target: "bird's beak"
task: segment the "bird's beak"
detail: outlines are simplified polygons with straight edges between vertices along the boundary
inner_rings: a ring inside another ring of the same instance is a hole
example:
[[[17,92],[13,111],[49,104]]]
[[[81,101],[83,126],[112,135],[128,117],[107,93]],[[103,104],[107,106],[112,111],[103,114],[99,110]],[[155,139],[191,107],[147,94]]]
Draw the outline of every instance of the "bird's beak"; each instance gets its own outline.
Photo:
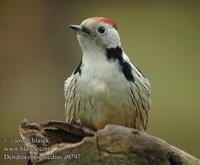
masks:
[[[81,26],[79,25],[70,25],[70,29],[71,28],[76,32],[82,32],[83,31]]]

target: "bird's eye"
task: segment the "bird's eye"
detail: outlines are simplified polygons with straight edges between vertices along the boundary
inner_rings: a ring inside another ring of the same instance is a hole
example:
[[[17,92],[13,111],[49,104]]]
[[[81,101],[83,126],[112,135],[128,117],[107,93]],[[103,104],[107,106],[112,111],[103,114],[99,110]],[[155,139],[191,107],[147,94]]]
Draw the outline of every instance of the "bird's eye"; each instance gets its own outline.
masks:
[[[106,29],[102,26],[98,28],[98,32],[102,34],[105,33]]]

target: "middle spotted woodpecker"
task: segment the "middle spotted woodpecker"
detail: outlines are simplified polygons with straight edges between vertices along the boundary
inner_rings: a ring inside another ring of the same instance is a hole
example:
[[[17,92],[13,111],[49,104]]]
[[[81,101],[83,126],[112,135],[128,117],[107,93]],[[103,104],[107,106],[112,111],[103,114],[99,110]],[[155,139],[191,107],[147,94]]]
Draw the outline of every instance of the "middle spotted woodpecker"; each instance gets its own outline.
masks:
[[[150,85],[148,79],[144,77],[142,73],[133,65],[123,50],[121,44],[116,24],[113,20],[103,17],[92,17],[85,20],[79,25],[69,25],[77,34],[78,40],[83,52],[82,60],[72,74],[65,82],[64,88],[66,120],[69,123],[79,123],[82,125],[95,129],[99,129],[104,128],[106,124],[115,124],[135,128],[139,130],[146,130],[148,119],[148,114],[150,107]]]

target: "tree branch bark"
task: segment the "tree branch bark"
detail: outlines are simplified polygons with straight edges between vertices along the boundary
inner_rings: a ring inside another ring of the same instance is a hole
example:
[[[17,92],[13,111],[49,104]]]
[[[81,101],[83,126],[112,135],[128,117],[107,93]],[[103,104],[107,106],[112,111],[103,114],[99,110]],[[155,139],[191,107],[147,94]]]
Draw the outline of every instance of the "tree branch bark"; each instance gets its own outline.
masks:
[[[112,164],[131,165],[200,165],[200,160],[189,154],[167,143],[161,139],[135,129],[114,125],[107,125],[104,129],[96,131],[85,127],[81,127],[77,125],[70,125],[64,122],[56,121],[48,121],[41,124],[31,123],[26,120],[24,120],[21,124],[19,129],[21,137],[27,140],[25,144],[28,147],[34,147],[38,149],[33,152],[29,152],[30,156],[39,156],[41,159],[34,161],[29,160],[28,164],[47,165],[65,165],[69,164],[73,165],[77,164],[81,165],[90,164],[99,164],[108,165]],[[31,139],[39,139],[40,143],[33,143]],[[49,151],[40,151],[46,147]]]

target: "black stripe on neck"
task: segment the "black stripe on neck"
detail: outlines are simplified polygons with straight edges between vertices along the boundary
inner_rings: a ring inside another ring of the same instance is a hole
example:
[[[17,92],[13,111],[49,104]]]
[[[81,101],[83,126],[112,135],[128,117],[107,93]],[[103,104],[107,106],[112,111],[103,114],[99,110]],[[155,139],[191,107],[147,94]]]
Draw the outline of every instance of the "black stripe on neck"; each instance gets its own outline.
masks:
[[[79,73],[80,76],[82,71],[81,70],[82,62],[82,58],[79,64],[75,70],[74,72],[74,76],[76,73]]]
[[[130,64],[126,61],[124,60],[122,55],[122,51],[121,47],[117,46],[119,47],[115,47],[114,49],[114,47],[106,49],[106,55],[108,59],[108,60],[112,60],[114,61],[118,60],[120,67],[121,65],[121,70],[123,73],[125,77],[128,81],[130,81],[134,82],[134,77],[132,73],[132,69]]]

